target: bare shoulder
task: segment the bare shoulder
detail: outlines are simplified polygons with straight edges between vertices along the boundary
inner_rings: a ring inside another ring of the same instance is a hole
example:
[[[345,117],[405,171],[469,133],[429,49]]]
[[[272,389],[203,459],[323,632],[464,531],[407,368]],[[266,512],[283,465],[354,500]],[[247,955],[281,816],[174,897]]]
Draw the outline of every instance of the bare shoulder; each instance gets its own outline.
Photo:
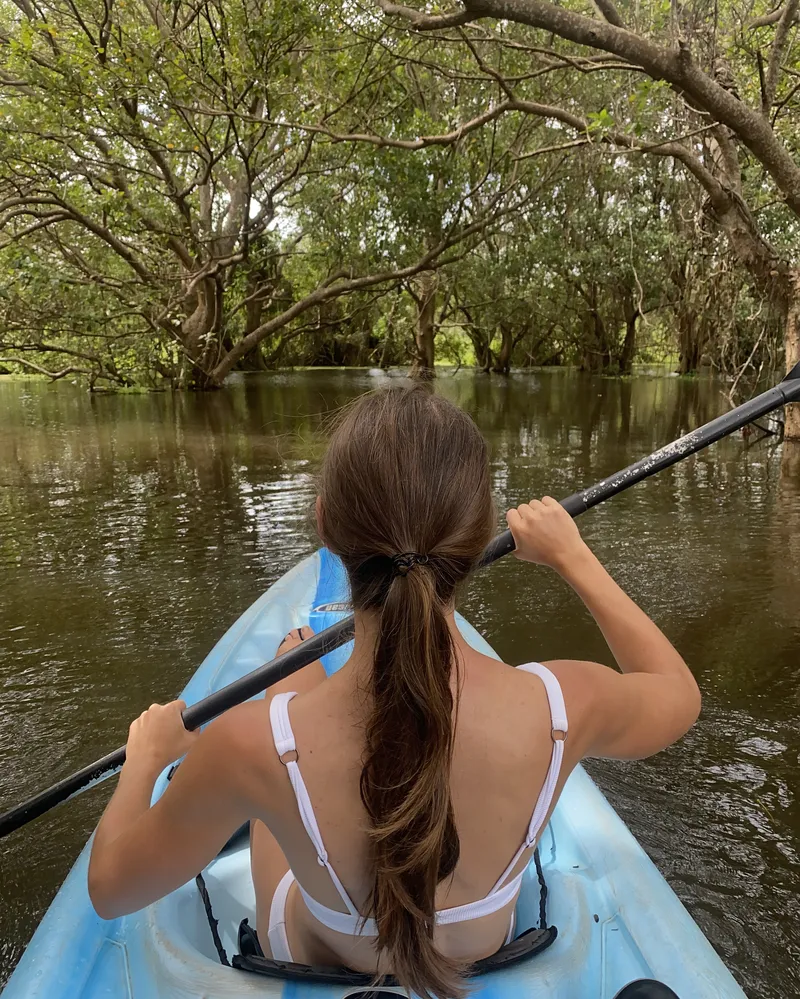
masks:
[[[542,661],[541,665],[550,671],[558,681],[564,700],[569,728],[571,749],[581,757],[587,753],[594,741],[598,714],[603,714],[605,702],[605,692],[609,683],[619,676],[615,669],[593,661],[559,659]],[[535,677],[520,668],[517,672],[535,682]]]
[[[559,680],[565,699],[571,737],[578,740],[581,755],[626,759],[640,759],[660,751],[678,740],[696,722],[700,708],[700,697],[693,680],[688,685],[683,677],[643,672],[623,673],[595,662],[572,660],[555,660],[544,663]]]
[[[613,678],[618,677],[619,673],[611,667],[592,661],[559,659],[543,661],[541,664],[554,674],[559,682],[568,708],[572,706],[579,711],[596,700],[598,693]]]
[[[541,690],[541,683],[527,671],[513,664],[475,652],[467,664],[469,681],[473,688],[485,692],[491,691],[510,698],[521,696],[527,699],[528,694],[536,698]]]
[[[231,708],[208,725],[197,745],[197,749],[202,749],[202,764],[207,773],[217,772],[246,791],[270,777],[271,771],[270,763],[275,755],[269,722],[269,703],[260,699]]]
[[[459,716],[484,738],[487,731],[491,731],[503,753],[527,751],[529,741],[526,736],[539,730],[549,732],[549,711],[540,680],[528,673],[502,661],[483,656],[477,657],[467,665],[465,686],[463,686]]]
[[[210,723],[204,731],[204,735],[213,736],[216,745],[220,748],[227,747],[232,750],[246,743],[254,730],[262,725],[266,713],[264,702],[251,701],[232,707]]]

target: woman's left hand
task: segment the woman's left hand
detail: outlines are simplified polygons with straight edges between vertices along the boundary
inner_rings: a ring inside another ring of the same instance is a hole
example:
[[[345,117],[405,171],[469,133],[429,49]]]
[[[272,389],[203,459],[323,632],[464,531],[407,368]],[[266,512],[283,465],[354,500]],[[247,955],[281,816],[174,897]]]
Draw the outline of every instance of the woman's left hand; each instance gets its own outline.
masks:
[[[168,764],[185,755],[198,739],[200,732],[187,730],[183,724],[182,713],[187,707],[183,700],[176,700],[164,705],[154,704],[131,723],[126,750],[126,760],[136,765],[142,764],[152,768],[158,772]]]

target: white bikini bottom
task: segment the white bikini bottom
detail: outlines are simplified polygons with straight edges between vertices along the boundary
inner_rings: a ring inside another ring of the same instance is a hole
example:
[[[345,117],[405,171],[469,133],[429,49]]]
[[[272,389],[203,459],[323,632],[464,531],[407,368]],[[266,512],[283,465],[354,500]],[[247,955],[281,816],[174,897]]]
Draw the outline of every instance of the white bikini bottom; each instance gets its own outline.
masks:
[[[292,885],[296,879],[293,873],[290,869],[283,877],[277,887],[271,903],[270,910],[268,932],[268,938],[273,960],[289,962],[294,962],[289,945],[286,927],[286,907],[288,895]],[[516,919],[516,911],[512,910],[509,929],[504,944],[509,944],[514,938]]]

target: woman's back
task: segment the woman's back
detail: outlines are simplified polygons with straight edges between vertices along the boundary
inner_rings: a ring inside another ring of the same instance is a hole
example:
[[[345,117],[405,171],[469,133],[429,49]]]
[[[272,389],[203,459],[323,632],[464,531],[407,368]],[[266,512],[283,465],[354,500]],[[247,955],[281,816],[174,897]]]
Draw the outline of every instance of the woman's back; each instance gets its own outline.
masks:
[[[462,664],[450,784],[460,855],[452,875],[439,885],[436,895],[437,911],[480,901],[486,897],[524,843],[553,758],[551,711],[543,683],[535,675],[509,667],[474,651],[457,635],[457,645]],[[340,672],[290,701],[289,714],[297,748],[297,761],[330,863],[359,912],[367,913],[374,872],[370,860],[368,818],[359,794],[365,723],[369,710],[361,694],[364,664],[350,661]],[[347,911],[304,826],[289,777],[275,749],[268,745],[259,779],[271,798],[264,801],[266,818],[300,884],[312,898],[333,910]],[[513,899],[491,915],[436,926],[436,946],[454,959],[472,961],[495,952],[507,936]],[[348,965],[366,970],[375,970],[374,937],[348,942]],[[310,919],[308,924],[323,943],[340,953],[343,936]],[[567,747],[553,803],[576,760]],[[530,851],[525,852],[506,879],[511,881],[530,861]],[[263,725],[267,706],[254,724]]]

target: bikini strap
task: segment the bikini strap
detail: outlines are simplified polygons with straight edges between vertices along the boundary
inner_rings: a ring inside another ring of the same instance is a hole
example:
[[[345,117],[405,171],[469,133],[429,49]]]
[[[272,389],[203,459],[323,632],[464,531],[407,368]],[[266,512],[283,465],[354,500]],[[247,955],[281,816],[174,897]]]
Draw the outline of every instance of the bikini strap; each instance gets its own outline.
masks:
[[[552,747],[551,758],[544,784],[534,808],[525,839],[507,867],[492,889],[490,896],[501,889],[526,849],[534,846],[550,810],[558,781],[563,759],[565,742],[568,732],[568,722],[564,698],[559,681],[550,670],[538,663],[525,663],[517,668],[538,676],[545,686],[551,718],[551,731]]]
[[[532,816],[525,845],[530,848],[536,841],[550,809],[558,780],[563,759],[564,745],[568,732],[568,722],[564,698],[559,681],[549,669],[538,663],[529,663],[520,666],[524,671],[535,674],[544,683],[551,715],[551,737],[553,741],[551,760],[546,779]]]
[[[270,704],[270,719],[275,747],[281,762],[286,768],[297,803],[299,813],[305,829],[316,851],[319,864],[327,869],[332,881],[348,911],[351,915],[360,916],[342,883],[329,861],[310,798],[298,764],[298,756],[294,734],[290,722],[288,708],[289,702],[296,696],[296,692],[287,692],[275,695]]]
[[[536,675],[542,680],[547,694],[551,717],[551,730],[553,741],[565,742],[568,731],[568,722],[565,702],[560,684],[554,673],[544,666],[538,663],[533,662],[520,665],[518,669]]]

